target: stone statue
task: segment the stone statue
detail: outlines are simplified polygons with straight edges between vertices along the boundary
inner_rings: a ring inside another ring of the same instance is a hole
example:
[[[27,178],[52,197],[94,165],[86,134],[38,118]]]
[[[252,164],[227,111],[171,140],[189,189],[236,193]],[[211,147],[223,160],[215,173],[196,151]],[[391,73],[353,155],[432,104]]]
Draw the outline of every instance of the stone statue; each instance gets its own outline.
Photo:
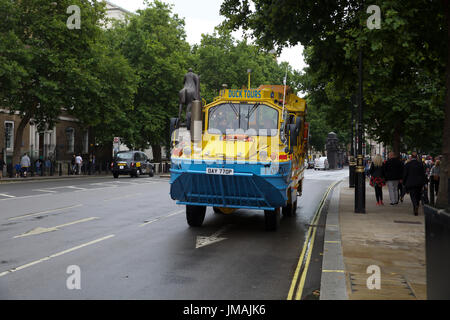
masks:
[[[328,161],[330,169],[336,169],[338,166],[338,154],[339,150],[338,141],[337,135],[333,132],[332,132],[328,134],[326,146],[327,154]]]
[[[183,89],[179,93],[179,115],[178,117],[180,120],[182,111],[183,105],[187,106],[186,112],[186,116],[191,111],[192,101],[201,99],[200,94],[200,83],[199,76],[194,73],[191,68],[190,68],[184,78],[184,85]]]

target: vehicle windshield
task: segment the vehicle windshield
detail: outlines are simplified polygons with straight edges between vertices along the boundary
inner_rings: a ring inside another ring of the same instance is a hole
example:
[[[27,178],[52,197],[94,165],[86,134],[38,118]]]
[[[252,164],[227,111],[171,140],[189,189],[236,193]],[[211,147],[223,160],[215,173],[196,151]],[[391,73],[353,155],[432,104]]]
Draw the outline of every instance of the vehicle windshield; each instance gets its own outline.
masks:
[[[116,161],[121,161],[132,160],[133,158],[133,153],[118,153],[116,156]]]
[[[257,104],[235,103],[228,103],[218,105],[209,109],[208,132],[214,134],[227,134],[235,132],[239,130],[250,135],[275,136],[278,134],[278,111],[275,109],[266,105],[258,103]]]

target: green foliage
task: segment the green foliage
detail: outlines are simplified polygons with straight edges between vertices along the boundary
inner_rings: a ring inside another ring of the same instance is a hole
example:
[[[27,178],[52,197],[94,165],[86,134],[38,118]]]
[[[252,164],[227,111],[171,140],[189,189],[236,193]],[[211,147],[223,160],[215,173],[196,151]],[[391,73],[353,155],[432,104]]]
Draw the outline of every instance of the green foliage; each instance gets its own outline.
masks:
[[[225,0],[220,11],[227,19],[223,26],[233,29],[241,28],[251,30],[260,43],[269,48],[302,43],[305,47],[305,58],[308,65],[302,78],[303,91],[307,91],[310,109],[321,114],[329,126],[340,132],[350,132],[350,100],[358,91],[358,54],[362,49],[364,62],[364,110],[366,131],[377,140],[404,150],[416,149],[426,152],[435,153],[440,151],[444,113],[443,109],[445,90],[445,71],[447,47],[446,38],[446,25],[442,3],[423,0],[401,1],[388,0],[371,3],[380,6],[382,14],[381,30],[371,30],[365,26],[369,15],[360,9],[359,1],[325,1],[317,2],[292,0],[280,1],[254,0],[255,10],[251,11],[248,0]],[[310,119],[319,118],[309,113]]]
[[[133,108],[126,111],[126,120],[121,135],[129,147],[143,149],[151,145],[157,145],[168,144],[168,131],[167,126],[169,119],[177,114],[178,106],[178,92],[183,86],[182,81],[188,67],[188,56],[190,52],[190,45],[185,41],[184,21],[171,12],[171,6],[158,1],[146,2],[148,7],[143,10],[138,10],[137,15],[130,17],[128,24],[116,24],[115,28],[109,31],[110,43],[111,47],[122,52],[134,70],[139,79],[137,91],[134,97]]]
[[[19,112],[22,118],[16,137],[14,156],[17,160],[20,147],[23,129],[30,119],[34,120],[40,128],[52,127],[63,112],[76,116],[80,121],[82,126],[98,128],[102,125],[102,130],[96,130],[105,137],[113,135],[111,129],[118,111],[131,105],[131,98],[135,90],[135,78],[132,71],[123,57],[116,52],[109,52],[105,44],[105,33],[102,26],[105,16],[104,3],[85,0],[62,0],[55,2],[44,0],[28,0],[16,1],[0,0],[0,84],[0,95],[2,106],[13,112]],[[81,29],[69,29],[66,24],[69,16],[66,11],[70,5],[80,6],[81,18]]]
[[[282,85],[286,72],[286,68],[288,73],[287,80],[287,84],[297,91],[299,86],[298,83],[298,72],[292,69],[290,65],[286,63],[278,63],[275,54],[268,53],[258,46],[253,44],[249,44],[246,40],[238,41],[232,37],[230,33],[217,29],[215,33],[211,35],[203,35],[201,44],[192,48],[193,55],[194,71],[200,75],[201,89],[201,95],[210,103],[219,93],[224,83],[230,88],[240,88],[248,86],[248,69],[252,69],[251,78],[251,87],[254,88],[264,84],[273,84]]]

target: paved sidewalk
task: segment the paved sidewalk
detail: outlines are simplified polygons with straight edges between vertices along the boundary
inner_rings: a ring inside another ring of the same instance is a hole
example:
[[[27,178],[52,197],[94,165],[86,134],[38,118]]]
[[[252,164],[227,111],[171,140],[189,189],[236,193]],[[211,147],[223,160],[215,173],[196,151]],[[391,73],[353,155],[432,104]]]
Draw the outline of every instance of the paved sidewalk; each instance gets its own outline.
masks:
[[[327,221],[327,227],[324,252],[323,271],[335,267],[337,272],[322,272],[321,299],[380,300],[426,300],[425,231],[425,225],[423,209],[419,209],[419,216],[414,216],[409,195],[405,195],[405,202],[391,207],[387,187],[383,188],[385,206],[377,206],[373,188],[366,183],[366,214],[354,214],[354,189],[348,187],[348,181],[344,181],[334,192],[339,192],[339,197],[333,197],[336,207],[338,202],[338,217],[333,217],[333,198],[330,205],[331,216]],[[381,274],[381,288],[370,290],[367,286],[367,280],[373,273],[367,273],[368,266],[379,266]],[[345,273],[345,291],[341,283]],[[337,284],[334,288],[330,284]]]

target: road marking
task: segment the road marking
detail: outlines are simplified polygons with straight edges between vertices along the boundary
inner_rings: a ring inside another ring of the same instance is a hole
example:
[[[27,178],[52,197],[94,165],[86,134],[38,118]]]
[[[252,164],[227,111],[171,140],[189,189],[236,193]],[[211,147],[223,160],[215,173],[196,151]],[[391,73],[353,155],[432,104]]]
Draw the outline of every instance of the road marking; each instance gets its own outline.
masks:
[[[51,259],[74,251],[82,248],[111,238],[115,236],[116,235],[108,235],[108,236],[77,246],[60,252],[46,257],[29,263],[12,269],[8,270],[4,272],[0,273],[0,277],[25,269],[32,266]]]
[[[69,187],[65,187],[68,188],[78,190],[88,190],[90,189],[84,188],[73,186],[67,186]]]
[[[185,212],[185,210],[181,210],[167,215],[151,219],[152,220],[147,221],[139,226],[140,227],[142,227],[151,224],[160,220],[162,220],[179,214]]]
[[[288,294],[287,300],[300,300],[302,295],[303,289],[305,283],[308,270],[313,249],[317,229],[316,226],[320,218],[322,210],[331,191],[340,181],[336,181],[330,186],[324,194],[315,213],[311,224],[308,230],[303,247],[290,288]],[[297,286],[297,291],[294,298],[294,291]],[[300,282],[297,284],[299,277],[300,276]],[[300,275],[301,270],[301,277]]]
[[[220,238],[219,235],[226,231],[229,227],[229,225],[226,226],[222,228],[212,235],[208,237],[204,236],[197,236],[196,245],[196,249],[222,241],[228,239],[226,238]]]
[[[10,218],[9,217],[8,221],[20,219],[34,216],[57,212],[60,211],[71,209],[83,206],[82,204],[72,206],[59,208],[46,211],[44,211],[36,213],[28,214],[16,217]]]
[[[16,200],[20,200],[30,198],[34,198],[46,196],[51,195],[53,194],[47,193],[46,194],[42,194],[29,196],[16,197],[12,198],[0,199],[0,201]]]
[[[34,189],[31,191],[42,192],[57,193],[57,191],[42,189]]]
[[[95,220],[100,218],[97,217],[90,217],[92,218],[87,218],[68,223],[61,225],[53,227],[47,228],[38,227],[21,235],[14,236],[13,238],[18,238],[30,236],[35,235],[39,235],[45,233],[56,231],[58,231],[60,227],[61,228],[69,226],[76,224],[90,221]]]
[[[134,194],[133,194],[117,197],[106,199],[103,200],[106,202],[111,201],[124,199],[136,196],[142,195],[142,193],[136,193]]]
[[[323,273],[345,273],[345,270],[322,270]]]
[[[16,198],[16,196],[14,196],[6,194],[0,194],[0,196],[6,197],[9,198]]]
[[[335,244],[339,244],[341,242],[339,241],[325,241],[325,243]]]

